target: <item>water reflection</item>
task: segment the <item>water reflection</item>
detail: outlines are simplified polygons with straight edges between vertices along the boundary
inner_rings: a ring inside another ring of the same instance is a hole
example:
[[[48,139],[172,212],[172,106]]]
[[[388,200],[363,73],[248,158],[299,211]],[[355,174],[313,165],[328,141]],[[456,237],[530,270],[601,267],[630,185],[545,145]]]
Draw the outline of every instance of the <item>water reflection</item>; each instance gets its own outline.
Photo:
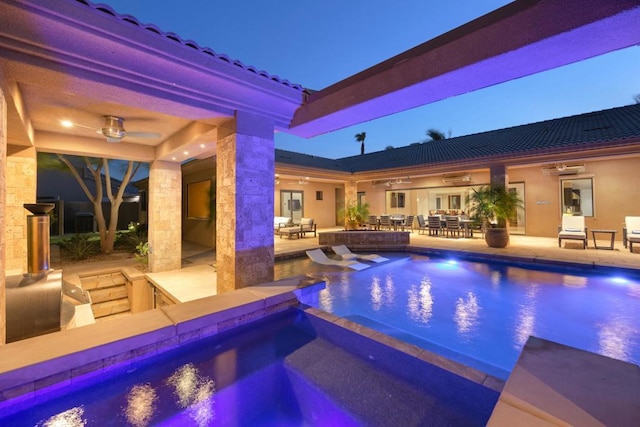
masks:
[[[193,419],[198,426],[206,426],[213,420],[215,413],[212,408],[214,389],[214,381],[204,376],[201,376],[198,370],[193,364],[189,363],[177,369],[167,381],[167,384],[173,387],[177,400],[179,406],[187,409],[187,413],[191,419]]]
[[[433,297],[431,291],[432,283],[428,277],[423,277],[419,286],[413,285],[407,290],[408,298],[408,312],[411,319],[424,325],[428,324],[433,314]]]
[[[38,426],[47,427],[78,427],[85,426],[88,420],[83,419],[84,413],[84,409],[82,406],[73,408],[51,417],[42,423],[39,423]]]
[[[612,358],[623,360],[630,360],[632,353],[630,346],[634,337],[638,334],[638,327],[636,327],[634,321],[624,314],[624,310],[616,312],[611,312],[609,321],[603,325],[599,325],[598,335],[599,353]]]
[[[563,275],[562,277],[563,283],[562,283],[564,286],[581,288],[586,286],[588,281],[587,277],[583,277],[570,275]]]
[[[517,315],[515,329],[515,341],[513,344],[514,349],[518,351],[523,347],[530,335],[534,335],[534,330],[536,322],[536,305],[538,290],[538,284],[532,284],[526,291],[523,303],[519,304]]]
[[[380,277],[377,275],[373,276],[372,279],[370,290],[371,299],[373,310],[378,311],[386,305],[394,305],[396,291],[393,276],[389,274],[385,278],[384,286],[382,285]]]
[[[126,418],[129,423],[136,427],[141,427],[149,425],[156,409],[156,404],[158,397],[156,392],[150,384],[138,384],[133,386],[127,397],[127,405],[124,409],[124,413]]]
[[[457,325],[458,332],[461,334],[466,334],[476,329],[478,325],[478,317],[480,309],[477,298],[473,292],[469,291],[465,297],[467,298],[459,297],[456,303],[456,307],[454,317],[454,319]]]

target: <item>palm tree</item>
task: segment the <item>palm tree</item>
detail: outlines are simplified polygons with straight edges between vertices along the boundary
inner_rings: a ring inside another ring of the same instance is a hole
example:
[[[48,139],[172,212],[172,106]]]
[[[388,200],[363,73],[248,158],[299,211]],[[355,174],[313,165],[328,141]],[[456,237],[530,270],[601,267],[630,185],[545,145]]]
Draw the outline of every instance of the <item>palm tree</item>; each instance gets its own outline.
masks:
[[[364,144],[366,136],[366,132],[362,132],[355,135],[355,137],[356,141],[361,143],[361,154],[362,156],[365,152],[365,146]]]
[[[436,129],[432,128],[426,131],[426,136],[430,137],[430,141],[435,141],[447,139],[444,133]]]

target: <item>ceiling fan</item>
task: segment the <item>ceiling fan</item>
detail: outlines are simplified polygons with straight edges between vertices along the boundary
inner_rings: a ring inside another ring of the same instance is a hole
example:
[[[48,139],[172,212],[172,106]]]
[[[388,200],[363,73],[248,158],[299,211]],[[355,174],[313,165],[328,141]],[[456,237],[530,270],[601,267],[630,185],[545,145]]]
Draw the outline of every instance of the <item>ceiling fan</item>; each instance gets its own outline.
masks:
[[[127,136],[141,138],[160,138],[162,134],[154,132],[143,132],[133,131],[129,132],[124,129],[124,118],[111,115],[103,116],[105,122],[101,129],[96,132],[103,135],[104,135],[109,143],[117,143]]]

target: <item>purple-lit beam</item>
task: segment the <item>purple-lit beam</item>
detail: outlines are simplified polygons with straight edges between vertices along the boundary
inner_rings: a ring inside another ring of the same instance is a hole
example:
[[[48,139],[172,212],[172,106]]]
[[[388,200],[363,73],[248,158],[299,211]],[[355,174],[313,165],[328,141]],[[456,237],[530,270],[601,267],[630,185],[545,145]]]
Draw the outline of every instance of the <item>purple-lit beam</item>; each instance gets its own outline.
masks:
[[[310,95],[307,100],[296,112],[290,127],[291,133],[305,137],[311,137],[398,112],[568,64],[640,43],[640,0],[518,0],[353,76]]]

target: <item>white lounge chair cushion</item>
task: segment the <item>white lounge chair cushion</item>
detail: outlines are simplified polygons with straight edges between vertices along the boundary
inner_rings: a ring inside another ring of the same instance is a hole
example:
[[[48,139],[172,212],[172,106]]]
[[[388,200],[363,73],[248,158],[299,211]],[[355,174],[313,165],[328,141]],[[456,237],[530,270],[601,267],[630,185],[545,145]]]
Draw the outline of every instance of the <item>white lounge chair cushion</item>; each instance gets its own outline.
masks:
[[[358,271],[369,267],[369,265],[350,260],[336,260],[328,258],[324,252],[320,249],[316,249],[312,250],[306,251],[307,256],[313,261],[320,264],[327,265],[335,265],[350,268]]]
[[[359,254],[351,252],[347,246],[343,245],[339,245],[337,246],[332,246],[332,250],[337,254],[341,256],[341,258],[346,260],[350,260],[358,258],[378,263],[381,262],[388,261],[388,258],[383,257],[376,254]]]

